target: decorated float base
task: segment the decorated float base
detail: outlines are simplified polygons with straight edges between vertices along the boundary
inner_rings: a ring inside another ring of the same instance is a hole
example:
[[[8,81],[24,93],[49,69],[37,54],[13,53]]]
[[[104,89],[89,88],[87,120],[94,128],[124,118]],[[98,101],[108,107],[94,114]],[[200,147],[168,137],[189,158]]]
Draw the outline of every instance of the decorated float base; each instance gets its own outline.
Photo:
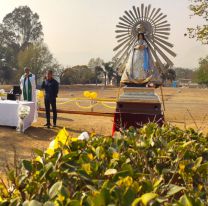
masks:
[[[114,117],[114,121],[113,132],[115,131],[119,131],[121,129],[127,129],[131,126],[137,127],[138,128],[145,124],[149,122],[156,122],[160,125],[162,125],[164,121],[164,117],[159,97],[154,93],[154,88],[136,87],[124,87],[123,89],[123,93],[119,96],[116,107],[116,112]]]

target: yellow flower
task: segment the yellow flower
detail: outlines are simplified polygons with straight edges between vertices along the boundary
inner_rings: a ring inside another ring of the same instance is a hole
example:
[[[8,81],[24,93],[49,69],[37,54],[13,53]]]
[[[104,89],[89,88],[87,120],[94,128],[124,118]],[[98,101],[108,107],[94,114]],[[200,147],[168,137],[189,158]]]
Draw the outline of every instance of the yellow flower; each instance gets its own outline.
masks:
[[[96,99],[97,97],[97,93],[95,92],[91,92],[90,95],[91,100],[92,99]]]
[[[20,195],[20,194],[19,190],[15,189],[13,192],[13,195],[17,197]]]
[[[63,153],[65,155],[69,154],[69,152],[66,148],[65,150],[64,148]]]
[[[55,139],[59,142],[60,142],[65,145],[66,144],[69,137],[69,135],[65,128],[62,129],[62,131],[61,129]]]
[[[114,152],[112,156],[114,160],[115,159],[119,159],[119,153],[115,152]]]
[[[43,164],[43,160],[42,159],[40,156],[37,156],[35,159],[36,162],[39,162]]]
[[[55,139],[51,141],[47,150],[46,149],[46,153],[50,155],[51,156],[52,156],[57,148],[59,148],[60,144],[59,144],[60,142],[65,145],[66,144],[68,143],[69,135],[65,128],[63,128],[63,129],[59,131],[59,132],[55,138]],[[66,155],[66,150],[65,153]],[[37,159],[36,161],[38,161]]]
[[[93,154],[91,153],[90,153],[87,155],[90,160],[93,160],[94,158]]]
[[[98,93],[94,92],[84,91],[83,93],[84,97],[92,99],[96,99],[98,95],[96,94]]]
[[[79,141],[78,140],[78,138],[76,137],[72,137],[69,139],[73,142]]]
[[[185,165],[181,163],[180,162],[179,167],[180,172],[183,172],[185,168]]]
[[[51,156],[54,154],[54,149],[50,148],[49,147],[46,151],[47,154]]]
[[[93,131],[90,135],[90,137],[92,137],[96,136],[96,133],[94,132]]]
[[[90,163],[85,163],[87,164],[82,164],[82,169],[84,169],[87,174],[91,174],[91,167]]]
[[[203,187],[203,185],[202,184],[198,184],[198,188],[200,192],[201,191]]]
[[[130,186],[132,185],[133,181],[132,177],[128,176],[124,178],[116,182],[118,183],[115,183],[119,186],[131,187]]]
[[[85,96],[83,97],[89,98],[90,96],[90,92],[88,91],[84,91],[83,95]]]
[[[65,198],[62,194],[59,194],[57,198],[57,201],[58,199],[61,203],[62,202],[66,199]]]
[[[132,177],[128,176],[125,178],[124,177],[123,183],[124,181],[124,185],[129,187],[130,186],[132,185],[133,181]]]
[[[93,189],[92,194],[94,197],[100,194],[98,191],[94,190]]]
[[[100,158],[103,160],[105,158],[105,154],[101,154]]]
[[[41,91],[39,90],[37,95],[38,99],[42,99],[44,96],[44,95],[43,91]]]
[[[3,196],[6,197],[9,195],[8,189],[6,188],[5,187],[3,184],[0,184],[0,198]],[[2,195],[2,196],[1,196],[1,195]]]

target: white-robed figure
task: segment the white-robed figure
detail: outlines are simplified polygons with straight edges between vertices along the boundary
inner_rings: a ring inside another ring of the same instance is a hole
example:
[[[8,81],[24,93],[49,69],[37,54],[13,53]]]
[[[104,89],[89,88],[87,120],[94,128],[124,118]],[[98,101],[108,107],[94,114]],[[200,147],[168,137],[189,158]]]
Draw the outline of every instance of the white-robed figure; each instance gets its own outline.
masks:
[[[150,53],[148,49],[148,45],[146,41],[143,33],[139,33],[137,42],[135,43],[129,56],[129,58],[127,62],[121,79],[121,83],[129,83],[140,84],[144,84],[150,81],[153,75],[154,66],[153,63]]]
[[[37,105],[36,90],[36,86],[35,75],[30,72],[30,68],[29,67],[25,67],[24,70],[25,73],[21,76],[20,81],[20,87],[22,91],[21,100],[24,101],[30,101],[35,103],[35,112],[34,121],[37,121],[37,115],[38,117],[37,109]]]

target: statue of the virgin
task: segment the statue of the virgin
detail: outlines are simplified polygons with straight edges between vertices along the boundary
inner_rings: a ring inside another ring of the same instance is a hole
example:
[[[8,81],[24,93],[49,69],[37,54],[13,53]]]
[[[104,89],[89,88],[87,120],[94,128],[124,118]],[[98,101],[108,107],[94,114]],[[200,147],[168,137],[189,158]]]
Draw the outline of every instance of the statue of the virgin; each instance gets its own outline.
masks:
[[[159,78],[159,74],[157,70],[154,66],[153,60],[152,58],[149,50],[147,40],[146,42],[144,33],[138,33],[138,38],[136,42],[133,46],[127,62],[121,79],[121,83],[126,84],[134,84],[141,85],[145,86],[146,85],[152,81],[155,81],[156,75],[158,79]]]

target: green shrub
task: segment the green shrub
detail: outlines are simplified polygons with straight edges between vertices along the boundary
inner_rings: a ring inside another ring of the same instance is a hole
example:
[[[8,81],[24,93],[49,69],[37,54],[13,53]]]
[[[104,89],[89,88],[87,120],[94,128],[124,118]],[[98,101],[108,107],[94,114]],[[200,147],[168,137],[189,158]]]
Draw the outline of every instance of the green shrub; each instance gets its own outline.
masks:
[[[198,133],[191,129],[183,131],[178,128],[167,125],[160,127],[153,123],[151,123],[138,130],[132,128],[122,133],[120,137],[111,138],[111,137],[92,136],[88,141],[80,141],[69,136],[65,129],[61,130],[47,151],[43,152],[39,150],[35,150],[37,157],[30,161],[26,160],[22,161],[20,171],[17,176],[16,170],[13,170],[8,173],[10,188],[6,188],[3,183],[0,186],[0,205],[37,205],[51,206],[55,205],[88,206],[123,206],[150,205],[154,206],[161,205],[195,206],[208,205],[208,138],[201,133]]]

